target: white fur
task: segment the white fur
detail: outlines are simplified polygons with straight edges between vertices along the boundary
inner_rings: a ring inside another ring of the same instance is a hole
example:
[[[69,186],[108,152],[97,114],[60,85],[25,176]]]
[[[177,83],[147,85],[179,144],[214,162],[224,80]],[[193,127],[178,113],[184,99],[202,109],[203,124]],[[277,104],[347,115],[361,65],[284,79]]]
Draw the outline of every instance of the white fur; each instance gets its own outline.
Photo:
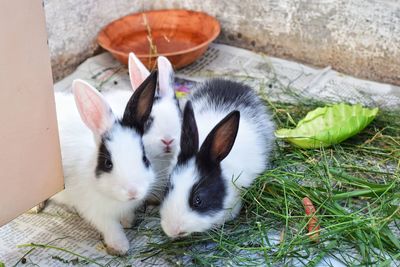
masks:
[[[167,58],[163,57],[158,57],[159,89],[159,95],[160,99],[154,103],[151,114],[153,121],[152,125],[143,137],[143,141],[147,157],[151,163],[157,177],[151,194],[150,199],[157,202],[161,199],[166,186],[171,169],[175,163],[179,148],[181,124],[181,114],[174,97],[173,78],[173,69]],[[132,89],[136,90],[139,84],[148,76],[149,72],[144,71],[146,68],[134,54],[130,52],[129,59],[129,69]],[[166,146],[161,140],[173,140],[169,153],[164,153]]]
[[[132,221],[135,209],[140,205],[147,194],[155,178],[152,170],[145,167],[142,161],[142,150],[140,137],[134,130],[122,127],[115,123],[109,131],[111,140],[106,143],[112,158],[113,166],[111,173],[103,173],[100,177],[96,177],[95,170],[97,165],[98,149],[100,138],[91,132],[87,126],[81,120],[72,94],[56,93],[56,104],[65,181],[65,190],[55,195],[52,199],[58,202],[76,210],[80,215],[102,233],[108,248],[116,254],[125,254],[130,247],[120,222]],[[117,118],[122,114],[122,109],[118,111]],[[134,195],[134,200],[129,199]],[[117,109],[114,101],[113,106]]]
[[[157,181],[152,192],[153,199],[160,200],[167,184],[169,175],[174,164],[175,164],[177,155],[179,150],[180,134],[181,123],[180,114],[174,99],[163,98],[153,105],[152,115],[154,120],[152,125],[143,137],[143,141],[147,155],[157,176]],[[164,153],[165,146],[160,139],[174,140],[170,147],[170,153]]]
[[[171,237],[175,237],[189,234],[195,232],[201,232],[219,225],[228,220],[232,219],[237,216],[241,208],[240,189],[249,187],[256,177],[265,170],[267,162],[266,158],[272,149],[274,127],[269,117],[265,114],[256,119],[251,116],[246,108],[240,110],[240,121],[238,133],[235,142],[231,151],[225,159],[221,162],[222,176],[225,181],[227,191],[224,200],[223,210],[210,215],[206,215],[200,214],[192,210],[189,205],[189,194],[193,186],[199,178],[199,173],[193,159],[185,166],[177,166],[171,174],[171,184],[173,188],[169,193],[162,204],[160,211],[161,219],[161,225],[165,233]],[[199,145],[201,146],[206,137],[216,124],[222,120],[228,113],[236,108],[228,107],[224,109],[219,109],[203,101],[203,99],[194,99],[192,103],[199,134]]]

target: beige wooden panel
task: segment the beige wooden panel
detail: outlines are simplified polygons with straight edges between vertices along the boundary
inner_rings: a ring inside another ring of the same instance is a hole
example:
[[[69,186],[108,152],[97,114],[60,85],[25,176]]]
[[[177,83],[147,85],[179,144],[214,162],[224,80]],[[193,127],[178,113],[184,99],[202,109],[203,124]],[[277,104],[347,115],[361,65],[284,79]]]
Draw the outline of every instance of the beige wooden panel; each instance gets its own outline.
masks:
[[[55,107],[51,71],[44,12],[41,0],[0,0],[0,225],[4,224],[62,189],[63,185],[61,159],[56,121]]]

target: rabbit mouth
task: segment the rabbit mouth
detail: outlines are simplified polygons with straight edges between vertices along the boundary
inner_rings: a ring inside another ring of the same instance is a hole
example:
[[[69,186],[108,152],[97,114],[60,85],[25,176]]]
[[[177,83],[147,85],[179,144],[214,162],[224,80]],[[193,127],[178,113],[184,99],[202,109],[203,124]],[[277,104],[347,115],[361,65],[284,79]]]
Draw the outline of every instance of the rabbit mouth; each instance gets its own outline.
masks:
[[[171,147],[165,147],[164,149],[164,153],[168,154],[172,153],[172,151]]]

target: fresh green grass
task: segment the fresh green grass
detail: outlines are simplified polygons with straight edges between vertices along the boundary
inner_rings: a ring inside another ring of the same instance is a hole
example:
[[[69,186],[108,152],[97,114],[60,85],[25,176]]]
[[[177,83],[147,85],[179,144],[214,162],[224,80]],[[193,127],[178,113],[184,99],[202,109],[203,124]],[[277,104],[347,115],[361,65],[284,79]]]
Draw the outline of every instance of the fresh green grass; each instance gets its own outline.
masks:
[[[303,150],[278,141],[271,168],[258,178],[251,187],[243,193],[244,206],[239,218],[226,224],[220,229],[174,241],[154,239],[154,243],[150,243],[140,257],[162,256],[174,264],[195,265],[258,265],[262,264],[274,266],[281,264],[290,266],[294,264],[313,266],[322,261],[328,255],[337,259],[346,265],[376,265],[389,266],[400,259],[400,243],[399,239],[400,219],[400,116],[395,112],[381,112],[373,123],[358,135],[338,145],[326,149]],[[314,109],[317,105],[297,105],[270,103],[278,127],[291,127],[310,110]],[[307,234],[308,224],[310,217],[306,216],[301,201],[303,197],[309,197],[317,209],[316,213],[321,227],[319,234],[319,242],[312,241]],[[148,234],[153,237],[154,232]]]
[[[123,258],[115,258],[95,264],[101,266],[126,266],[131,258],[137,258],[150,265],[156,258],[161,257],[172,265],[198,265],[211,266],[215,265],[254,266],[264,265],[273,266],[279,265],[290,266],[294,264],[312,266],[322,262],[326,256],[335,258],[347,266],[391,266],[400,263],[400,119],[399,112],[381,111],[373,122],[359,134],[338,145],[328,148],[303,150],[278,140],[270,168],[259,177],[250,188],[244,191],[242,196],[244,204],[241,214],[238,218],[217,229],[178,240],[170,241],[162,232],[159,226],[155,228],[141,228],[137,230],[149,237],[147,246],[133,249],[131,256]],[[309,111],[324,104],[308,101],[294,105],[265,101],[270,108],[278,128],[285,127],[292,127]],[[319,242],[312,241],[308,234],[308,224],[310,217],[306,215],[301,201],[304,196],[310,198],[316,209],[316,215],[321,228],[319,232]],[[94,264],[93,260],[56,247],[37,244],[24,245],[36,249],[62,250],[70,254],[73,259]]]

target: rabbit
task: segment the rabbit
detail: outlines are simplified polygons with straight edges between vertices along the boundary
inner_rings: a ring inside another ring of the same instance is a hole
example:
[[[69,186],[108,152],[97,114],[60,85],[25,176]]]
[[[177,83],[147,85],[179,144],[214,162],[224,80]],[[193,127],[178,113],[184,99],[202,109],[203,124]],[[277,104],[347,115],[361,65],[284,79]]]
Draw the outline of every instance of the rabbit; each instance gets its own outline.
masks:
[[[56,202],[77,211],[80,216],[90,223],[102,234],[109,254],[116,255],[123,255],[129,250],[129,242],[123,230],[123,226],[130,226],[134,218],[134,212],[137,207],[142,204],[155,180],[155,174],[143,148],[143,142],[142,138],[145,131],[145,126],[150,116],[157,84],[157,72],[155,71],[138,87],[127,103],[122,117],[118,118],[112,111],[109,105],[102,95],[87,83],[81,80],[74,80],[72,86],[73,94],[56,93],[56,106],[65,181],[65,189],[51,198]]]
[[[221,79],[214,79],[205,82],[195,89],[189,97],[184,109],[179,152],[176,165],[171,174],[168,189],[160,208],[161,226],[166,235],[172,238],[182,237],[195,232],[202,232],[220,225],[236,217],[241,209],[240,189],[249,187],[257,176],[267,168],[274,141],[274,125],[268,112],[262,102],[251,88],[240,83]]]
[[[174,81],[174,74],[172,66],[166,57],[160,56],[157,60],[158,72],[159,78],[158,89],[150,117],[145,127],[145,132],[143,138],[144,146],[150,161],[157,176],[157,180],[153,189],[148,199],[148,203],[155,204],[160,203],[168,181],[168,177],[171,170],[176,161],[179,145],[181,126],[181,113],[177,99],[176,99],[173,85]],[[133,52],[129,56],[129,71],[130,79],[133,90],[136,90],[141,83],[150,73]]]

